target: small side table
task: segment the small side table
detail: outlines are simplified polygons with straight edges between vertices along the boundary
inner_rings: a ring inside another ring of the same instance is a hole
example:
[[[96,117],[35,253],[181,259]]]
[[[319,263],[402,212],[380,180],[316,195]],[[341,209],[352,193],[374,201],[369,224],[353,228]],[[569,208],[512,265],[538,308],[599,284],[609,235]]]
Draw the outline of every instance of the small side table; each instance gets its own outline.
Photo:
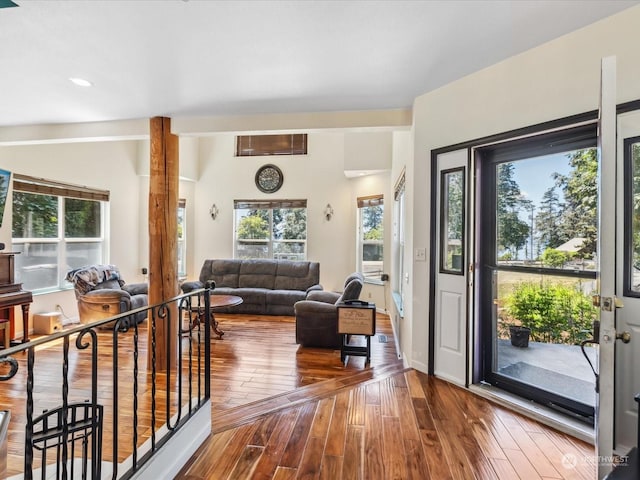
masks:
[[[371,336],[375,335],[376,327],[376,304],[358,300],[337,304],[338,316],[338,332],[341,336],[341,360],[344,364],[347,356],[366,356],[365,365],[370,364],[371,350]],[[350,338],[357,335],[361,335],[366,337],[366,346],[358,346],[349,344]]]
[[[366,346],[362,346],[352,345],[349,343],[350,339],[353,335],[351,334],[342,334],[341,351],[341,362],[345,364],[347,356],[362,356],[366,357],[365,361],[365,365],[370,364],[371,350],[371,335],[364,335],[366,342]]]

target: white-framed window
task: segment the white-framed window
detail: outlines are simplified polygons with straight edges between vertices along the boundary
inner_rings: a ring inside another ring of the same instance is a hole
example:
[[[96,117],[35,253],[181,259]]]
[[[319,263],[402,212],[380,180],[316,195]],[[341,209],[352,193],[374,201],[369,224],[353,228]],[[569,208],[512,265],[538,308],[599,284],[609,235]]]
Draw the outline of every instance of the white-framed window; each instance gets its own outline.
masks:
[[[291,260],[306,260],[307,231],[307,200],[234,200],[234,258],[261,258]]]
[[[187,235],[186,199],[179,199],[178,210],[177,230],[178,230],[177,248],[178,256],[178,276],[182,278],[187,277],[186,264],[186,233]]]
[[[384,271],[384,232],[383,228],[384,208],[383,195],[374,195],[370,196],[357,198],[358,216],[358,269],[363,275],[366,282],[378,283],[382,282],[382,275]]]
[[[396,301],[401,314],[403,311],[405,292],[405,267],[404,263],[405,257],[405,172],[403,171],[394,188],[395,212],[395,262],[395,278],[393,281],[394,292],[397,299]]]
[[[106,210],[109,199],[109,191],[94,189],[45,180],[14,173],[13,190],[12,250],[21,254],[15,256],[15,271],[16,281],[22,283],[24,288],[38,293],[58,290],[71,287],[64,279],[68,270],[90,264],[103,263],[105,259],[104,237]]]

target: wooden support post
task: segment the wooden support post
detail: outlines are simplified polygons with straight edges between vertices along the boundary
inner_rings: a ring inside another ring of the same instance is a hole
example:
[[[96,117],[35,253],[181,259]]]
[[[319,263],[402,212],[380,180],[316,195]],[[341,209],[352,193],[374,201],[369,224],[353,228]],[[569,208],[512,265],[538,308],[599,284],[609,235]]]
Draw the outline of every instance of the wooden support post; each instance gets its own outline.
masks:
[[[149,304],[158,304],[179,294],[177,267],[177,219],[179,180],[178,137],[171,133],[171,119],[162,117],[155,117],[150,120],[150,169],[149,192]],[[176,305],[172,305],[168,312],[171,323],[170,327],[156,315],[156,370],[163,371],[175,369],[177,361],[177,330],[181,326]],[[151,347],[148,356],[148,363],[151,367]],[[149,333],[149,345],[151,345],[151,327]]]

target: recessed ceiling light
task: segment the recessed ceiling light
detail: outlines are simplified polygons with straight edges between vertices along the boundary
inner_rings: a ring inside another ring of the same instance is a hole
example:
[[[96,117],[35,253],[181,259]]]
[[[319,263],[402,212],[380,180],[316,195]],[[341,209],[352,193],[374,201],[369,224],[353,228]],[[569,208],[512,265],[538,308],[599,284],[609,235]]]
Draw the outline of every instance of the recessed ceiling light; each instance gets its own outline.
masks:
[[[93,85],[91,82],[85,79],[77,77],[70,77],[69,80],[73,83],[78,86],[87,87],[89,87]]]

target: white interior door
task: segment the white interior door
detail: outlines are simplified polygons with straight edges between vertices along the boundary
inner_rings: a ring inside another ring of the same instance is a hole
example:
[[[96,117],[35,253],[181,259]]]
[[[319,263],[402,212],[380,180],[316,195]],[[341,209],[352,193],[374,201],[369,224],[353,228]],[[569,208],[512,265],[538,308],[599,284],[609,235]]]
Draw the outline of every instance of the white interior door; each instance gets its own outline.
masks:
[[[616,169],[617,165],[616,154],[616,57],[607,57],[602,59],[600,108],[598,142],[600,175],[599,176],[599,234],[597,254],[599,265],[600,321],[599,354],[598,358],[599,390],[596,402],[596,437],[597,445],[596,452],[599,459],[606,459],[613,454],[614,429],[614,380],[615,366],[614,361],[616,337],[615,319],[616,311],[615,303],[616,287],[616,227],[619,222],[616,209]],[[598,477],[602,479],[611,469],[611,462],[599,461]]]
[[[466,221],[468,173],[467,174],[468,151],[466,149],[437,155],[438,192],[436,213],[438,212],[436,244],[437,260],[436,268],[434,350],[434,375],[463,386],[467,385],[467,361],[468,355],[467,340],[467,254],[468,250]]]
[[[616,346],[615,399],[615,426],[614,449],[616,453],[625,454],[637,441],[637,425],[638,407],[633,398],[635,394],[640,393],[640,377],[637,372],[640,361],[640,272],[638,263],[639,257],[633,254],[634,249],[630,249],[629,255],[625,257],[625,236],[629,233],[638,233],[636,225],[625,218],[617,223],[617,272],[616,293],[618,297],[623,299],[624,308],[617,311],[616,318],[616,330],[618,334],[626,332],[630,333],[630,340],[628,344],[617,342]],[[619,115],[618,120],[618,138],[617,145],[618,181],[617,204],[618,212],[625,212],[625,196],[630,194],[633,199],[640,193],[633,180],[639,176],[640,172],[627,157],[635,149],[634,145],[640,145],[640,110]],[[626,192],[624,187],[630,179],[631,186]],[[629,277],[625,289],[625,273]],[[635,203],[635,199],[631,206],[633,214]],[[625,270],[625,262],[629,268]]]

